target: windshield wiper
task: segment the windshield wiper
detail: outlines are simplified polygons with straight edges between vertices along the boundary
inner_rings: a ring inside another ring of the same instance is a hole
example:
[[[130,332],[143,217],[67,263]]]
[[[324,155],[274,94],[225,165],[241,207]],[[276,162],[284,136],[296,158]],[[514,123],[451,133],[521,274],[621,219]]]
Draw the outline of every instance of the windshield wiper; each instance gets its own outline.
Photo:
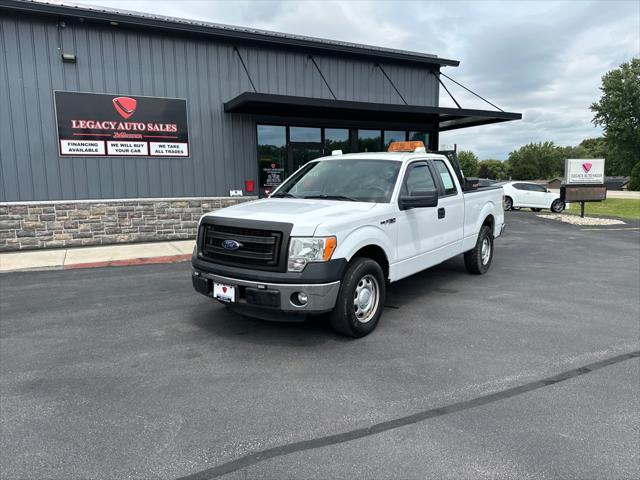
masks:
[[[301,198],[286,192],[280,192],[270,196],[269,198]]]
[[[336,200],[340,200],[353,201],[355,202],[360,201],[352,197],[341,195],[327,195],[325,194],[321,195],[315,195],[302,197],[305,199],[321,199]]]

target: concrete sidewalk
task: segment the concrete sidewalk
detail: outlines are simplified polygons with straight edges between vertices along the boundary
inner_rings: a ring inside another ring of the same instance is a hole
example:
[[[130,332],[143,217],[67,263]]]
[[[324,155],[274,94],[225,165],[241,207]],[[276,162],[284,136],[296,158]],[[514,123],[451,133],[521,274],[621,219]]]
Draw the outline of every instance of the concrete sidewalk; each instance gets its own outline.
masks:
[[[0,272],[40,270],[88,268],[145,264],[154,263],[172,263],[190,260],[195,240],[182,241],[113,245],[93,247],[84,247],[64,249],[20,251],[16,252],[0,253]]]

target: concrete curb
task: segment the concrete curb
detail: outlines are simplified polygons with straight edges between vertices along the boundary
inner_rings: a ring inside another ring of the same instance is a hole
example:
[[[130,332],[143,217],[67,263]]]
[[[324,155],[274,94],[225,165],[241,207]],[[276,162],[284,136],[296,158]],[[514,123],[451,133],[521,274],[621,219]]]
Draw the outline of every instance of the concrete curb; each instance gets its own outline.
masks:
[[[5,253],[0,254],[0,274],[5,273],[50,270],[66,270],[154,264],[168,264],[189,261],[193,250],[194,241],[161,242],[146,244],[127,244],[115,246],[87,247],[71,249],[29,251]]]
[[[186,254],[184,255],[179,255],[155,257],[136,258],[121,260],[94,262],[81,263],[64,265],[63,268],[65,270],[108,267],[121,266],[127,266],[153,264],[163,264],[176,263],[188,261],[191,259],[191,254]]]
[[[179,255],[155,257],[137,258],[118,260],[59,265],[21,268],[1,271],[0,275],[24,272],[32,272],[58,270],[69,270],[128,266],[134,266],[154,264],[170,264],[191,261],[191,254]]]

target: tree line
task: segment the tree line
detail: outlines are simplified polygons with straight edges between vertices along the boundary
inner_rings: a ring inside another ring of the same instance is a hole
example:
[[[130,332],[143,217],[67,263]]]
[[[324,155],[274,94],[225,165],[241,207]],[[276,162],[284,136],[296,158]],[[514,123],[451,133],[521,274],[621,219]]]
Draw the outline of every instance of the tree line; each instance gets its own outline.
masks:
[[[602,127],[604,132],[602,137],[585,139],[576,146],[559,146],[550,141],[527,144],[509,153],[507,160],[503,161],[490,159],[480,161],[472,151],[464,150],[457,153],[465,176],[506,180],[510,179],[517,180],[551,179],[564,176],[564,161],[568,158],[605,158],[605,174],[609,176],[631,176],[629,189],[640,190],[640,59],[635,58],[602,76],[602,95],[599,101],[592,104],[590,108],[594,115],[592,122]]]

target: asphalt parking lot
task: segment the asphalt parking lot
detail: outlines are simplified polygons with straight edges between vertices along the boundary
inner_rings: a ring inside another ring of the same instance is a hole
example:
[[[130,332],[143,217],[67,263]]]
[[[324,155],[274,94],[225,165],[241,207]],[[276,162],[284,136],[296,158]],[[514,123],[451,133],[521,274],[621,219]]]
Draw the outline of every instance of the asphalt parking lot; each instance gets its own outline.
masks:
[[[340,337],[319,321],[303,324],[275,324],[234,316],[217,303],[191,291],[189,264],[178,264],[0,275],[0,428],[1,479],[28,478],[278,478],[639,478],[640,470],[640,230],[588,229],[541,219],[528,212],[508,212],[506,235],[498,241],[491,271],[483,277],[466,274],[461,257],[391,286],[382,322],[373,334],[357,341]]]

